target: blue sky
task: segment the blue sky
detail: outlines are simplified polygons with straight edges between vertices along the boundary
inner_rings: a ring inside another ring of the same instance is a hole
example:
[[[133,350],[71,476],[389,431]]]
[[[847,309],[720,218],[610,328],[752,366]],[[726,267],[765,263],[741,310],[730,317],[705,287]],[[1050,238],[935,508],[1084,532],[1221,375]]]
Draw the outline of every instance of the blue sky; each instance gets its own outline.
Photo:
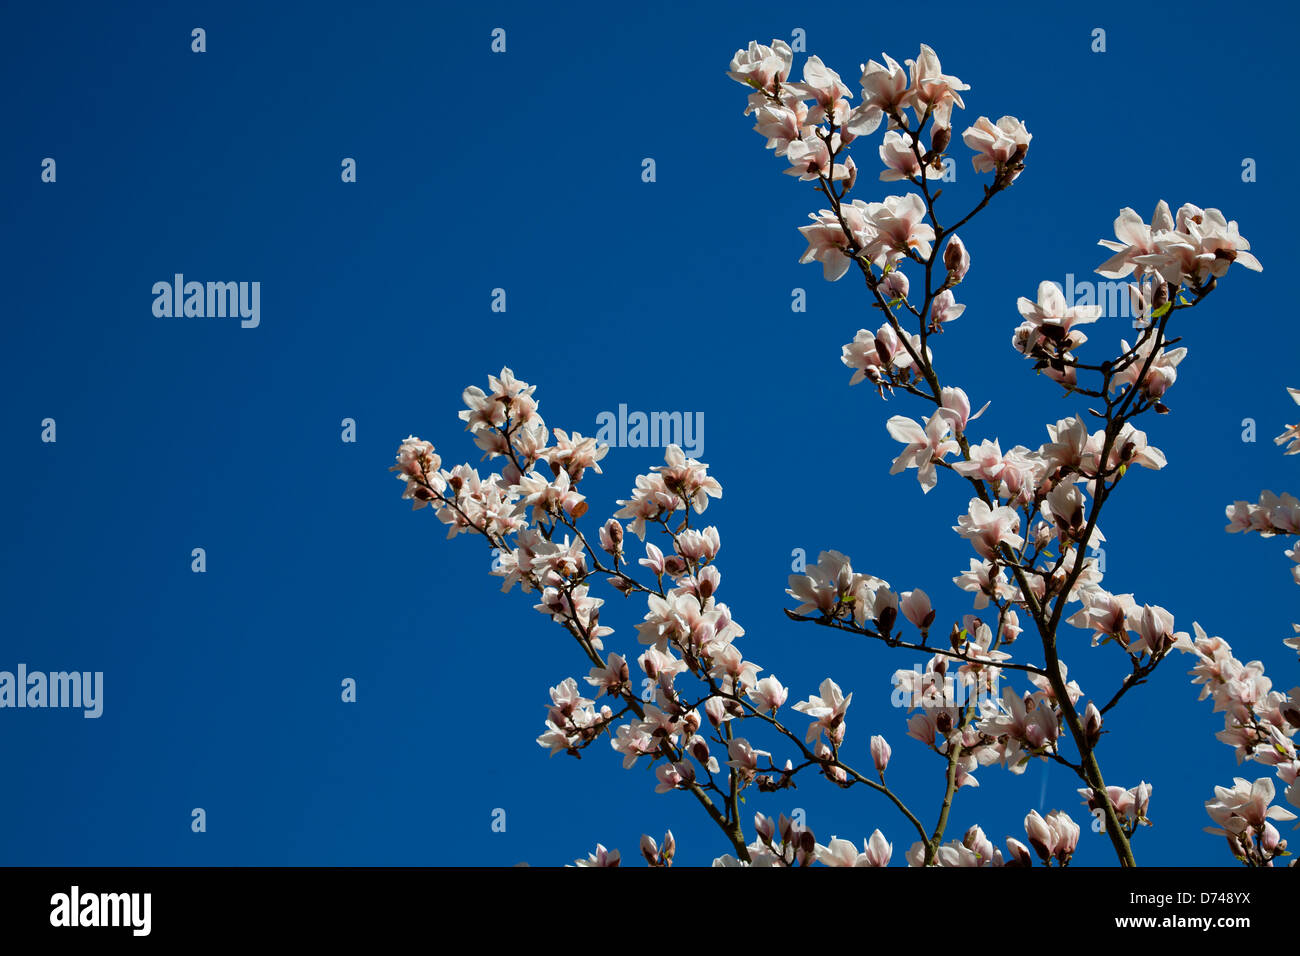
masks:
[[[900,589],[925,588],[947,619],[970,610],[950,581],[970,556],[951,528],[968,495],[950,480],[923,499],[913,473],[891,477],[886,418],[920,408],[849,386],[839,347],[874,319],[858,282],[825,283],[796,232],[819,198],[765,149],[725,68],[737,47],[806,30],[808,46],[856,88],[858,64],[885,51],[901,61],[926,41],[971,88],[956,126],[1012,113],[1034,134],[1026,173],[962,234],[974,262],[959,297],[969,308],[937,344],[944,377],[990,408],[971,435],[1036,446],[1076,406],[1010,349],[1016,301],[1044,279],[1088,278],[1121,206],[1148,215],[1158,199],[1218,207],[1238,222],[1266,271],[1236,270],[1181,329],[1190,348],[1164,417],[1143,425],[1172,464],[1128,483],[1106,508],[1108,584],[1229,639],[1242,659],[1262,659],[1282,690],[1296,684],[1296,660],[1280,644],[1296,614],[1284,543],[1223,534],[1225,504],[1300,484],[1271,439],[1295,413],[1287,394],[1297,342],[1284,302],[1295,252],[1294,132],[1267,91],[1285,89],[1294,15],[1288,8],[1224,17],[1221,4],[926,5],[926,16],[763,3],[674,6],[127,4],[7,4],[0,29],[6,148],[0,153],[6,270],[0,418],[6,456],[0,669],[104,671],[104,713],[0,710],[2,862],[16,864],[559,864],[604,843],[634,857],[639,834],[675,831],[681,863],[705,863],[727,848],[689,796],[656,796],[648,770],[625,771],[603,744],[576,761],[538,748],[548,687],[587,669],[574,644],[516,591],[503,597],[480,542],[445,537],[429,511],[411,514],[386,466],[408,433],[434,441],[447,464],[479,458],[456,417],[461,390],[507,365],[535,386],[548,424],[592,434],[598,412],[619,408],[703,412],[705,459],[726,490],[704,517],[722,530],[723,596],[747,630],[742,647],[802,700],[829,674],[854,693],[848,744],[864,765],[870,733],[893,742],[892,781],[928,824],[937,816],[941,762],[904,736],[905,715],[889,706],[890,674],[914,658],[783,618],[792,549],[838,549]],[[1138,862],[1180,865],[1230,863],[1201,806],[1237,769],[1214,716],[1173,659],[1110,719],[1101,761],[1109,783],[1153,782],[1152,827],[1134,841]],[[1064,769],[1037,764],[1021,777],[986,768],[953,809],[952,835],[979,821],[999,845],[1032,808],[1086,814]],[[885,831],[900,858],[912,838],[886,801],[809,778],[793,793],[751,796],[747,806],[773,815],[800,807],[820,839]],[[200,281],[260,281],[261,323],[153,316],[151,286],[178,273]],[[608,515],[660,452],[613,448],[587,490],[594,514]],[[1125,663],[1070,630],[1061,653],[1085,688],[1108,697]],[[608,596],[609,648],[632,654],[642,605]],[[957,144],[958,180],[945,189],[947,216],[974,203],[982,182]],[[900,191],[875,182],[874,150],[858,150],[862,199]],[[1085,832],[1077,862],[1110,863],[1105,838]],[[1113,319],[1088,334],[1109,348],[1126,330]],[[807,289],[808,313],[790,313],[793,288]],[[358,681],[357,703],[340,702],[342,678]],[[343,157],[357,160],[357,183],[339,181]],[[192,28],[206,29],[207,53],[190,52]],[[207,573],[190,572],[192,548],[206,549]],[[507,30],[507,53],[489,51],[494,27]],[[42,158],[57,160],[57,182],[41,183]],[[190,832],[194,807],[207,810],[207,833]],[[490,311],[492,289],[507,290],[508,311]],[[39,440],[44,418],[57,421],[57,443]],[[1107,30],[1106,53],[1090,52],[1095,27]],[[357,442],[340,441],[342,419],[356,420]],[[1257,160],[1258,182],[1241,181],[1244,158]],[[1258,421],[1258,442],[1241,442],[1246,417]],[[656,182],[640,180],[645,157],[656,160]]]

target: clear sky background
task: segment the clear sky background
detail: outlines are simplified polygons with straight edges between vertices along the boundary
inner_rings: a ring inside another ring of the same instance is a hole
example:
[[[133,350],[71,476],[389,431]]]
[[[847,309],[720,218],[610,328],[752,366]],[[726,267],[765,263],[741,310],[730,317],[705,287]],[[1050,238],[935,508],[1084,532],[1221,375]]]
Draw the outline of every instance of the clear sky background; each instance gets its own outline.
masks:
[[[447,464],[479,458],[456,416],[462,389],[507,365],[534,385],[548,424],[592,434],[601,410],[704,412],[704,455],[726,492],[703,516],[722,530],[721,593],[747,631],[740,646],[803,700],[827,674],[854,693],[846,752],[864,766],[871,733],[893,743],[892,783],[929,825],[937,815],[942,761],[905,736],[905,714],[889,706],[890,674],[914,657],[783,618],[792,550],[838,549],[900,590],[924,587],[947,620],[971,609],[951,582],[972,554],[951,528],[969,493],[951,479],[923,498],[913,472],[891,478],[886,418],[922,409],[849,384],[839,347],[876,320],[859,281],[825,284],[796,231],[820,197],[786,175],[743,115],[745,90],[723,75],[736,48],[805,30],[808,45],[856,89],[860,63],[886,51],[901,62],[926,41],[971,88],[955,128],[1012,113],[1034,133],[1025,174],[962,234],[974,264],[958,296],[969,308],[935,345],[943,377],[990,407],[970,435],[1037,447],[1049,422],[1082,409],[1010,349],[1016,301],[1044,279],[1091,278],[1121,206],[1148,216],[1158,199],[1218,207],[1238,222],[1266,271],[1232,270],[1219,291],[1179,323],[1189,349],[1164,417],[1143,423],[1171,466],[1133,476],[1106,508],[1107,584],[1230,640],[1241,658],[1264,660],[1281,690],[1297,684],[1296,658],[1281,645],[1297,615],[1284,542],[1223,534],[1228,502],[1299,487],[1295,466],[1270,441],[1297,414],[1283,387],[1299,384],[1289,290],[1296,256],[1295,128],[1287,117],[1295,12],[1284,4],[924,4],[924,14],[855,4],[5,4],[0,25],[3,438],[0,669],[104,671],[104,716],[57,710],[0,710],[0,862],[15,864],[558,864],[606,843],[633,859],[641,832],[675,831],[680,863],[705,864],[728,847],[687,794],[656,795],[645,763],[629,772],[603,743],[577,761],[539,749],[548,687],[588,669],[576,646],[516,591],[503,597],[481,541],[445,538],[431,512],[411,513],[387,467],[408,433],[434,441]],[[1134,842],[1139,863],[1231,864],[1202,807],[1239,770],[1178,658],[1115,711],[1101,756],[1108,783],[1153,782],[1152,820]],[[978,821],[1000,846],[1031,808],[1088,818],[1067,771],[1038,762],[1020,777],[987,767],[953,809],[951,835]],[[795,792],[750,796],[746,810],[804,811],[819,840],[886,832],[900,861],[913,836],[887,801],[808,777]],[[153,316],[151,285],[173,277],[261,282],[261,324]],[[588,483],[593,516],[607,516],[662,452],[620,447]],[[1087,691],[1107,699],[1127,662],[1067,628],[1062,655]],[[634,657],[643,603],[607,595],[608,647]],[[958,180],[944,189],[949,220],[975,202],[983,182],[957,142]],[[875,139],[856,154],[866,200],[902,191],[875,181]],[[1132,330],[1114,317],[1087,330],[1103,356]],[[1113,863],[1108,841],[1085,830],[1076,862]],[[342,158],[357,159],[358,182],[340,182]],[[207,30],[207,53],[191,53],[191,28]],[[793,288],[807,289],[808,312],[791,314]],[[57,183],[40,182],[42,158],[57,160]],[[507,289],[508,312],[490,311],[492,289]],[[507,30],[507,53],[489,51],[494,27]],[[344,677],[358,681],[357,703],[339,700]],[[40,441],[42,419],[57,420],[57,444]],[[193,808],[207,810],[207,833],[190,832]],[[1258,442],[1242,442],[1242,419],[1258,421]],[[344,417],[357,422],[357,442],[339,440]],[[208,571],[191,573],[191,549],[202,547]],[[643,158],[656,160],[657,182],[641,182]],[[1257,160],[1258,182],[1242,182],[1244,158]],[[1106,29],[1106,53],[1090,51],[1095,27]]]

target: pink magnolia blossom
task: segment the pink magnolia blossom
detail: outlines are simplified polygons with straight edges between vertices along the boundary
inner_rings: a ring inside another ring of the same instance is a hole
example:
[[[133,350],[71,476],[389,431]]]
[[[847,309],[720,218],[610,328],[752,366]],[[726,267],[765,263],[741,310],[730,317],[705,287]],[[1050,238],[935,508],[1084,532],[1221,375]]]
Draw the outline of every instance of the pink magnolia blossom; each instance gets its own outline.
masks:
[[[941,389],[941,407],[951,420],[954,432],[961,434],[965,432],[969,422],[978,419],[992,402],[987,402],[975,413],[971,414],[971,404],[968,397],[962,388],[946,386]]]
[[[1157,254],[1158,248],[1155,238],[1158,234],[1170,232],[1174,229],[1173,217],[1166,202],[1162,199],[1157,205],[1150,225],[1146,224],[1134,210],[1128,207],[1123,208],[1114,222],[1114,228],[1117,240],[1099,240],[1099,244],[1115,252],[1113,256],[1094,271],[1108,278],[1122,278],[1139,268],[1139,259]]]
[[[886,132],[879,150],[880,159],[886,168],[880,174],[880,180],[886,182],[913,179],[920,176],[929,179],[937,178],[942,175],[942,169],[938,169],[932,164],[922,165],[909,140],[897,131]]]
[[[1219,828],[1206,828],[1206,832],[1222,835],[1243,833],[1248,828],[1262,830],[1267,820],[1287,821],[1297,819],[1296,815],[1282,807],[1272,805],[1276,791],[1272,779],[1264,777],[1252,781],[1236,776],[1232,788],[1215,786],[1215,800],[1206,802],[1206,811]]]
[[[894,459],[889,474],[896,474],[908,468],[918,468],[918,479],[924,493],[928,493],[937,483],[935,463],[948,455],[957,453],[960,447],[957,442],[950,438],[952,419],[940,411],[935,411],[923,426],[906,416],[897,415],[890,418],[887,423],[887,430],[894,439],[907,445],[901,454]]]
[[[1275,444],[1281,445],[1288,444],[1283,454],[1290,455],[1300,453],[1300,424],[1289,425],[1283,433],[1274,439]],[[1300,405],[1300,389],[1287,387],[1287,392],[1296,403]]]
[[[732,60],[727,75],[733,79],[754,89],[774,92],[777,84],[785,81],[789,75],[793,59],[793,52],[785,41],[774,39],[770,47],[751,41],[747,49],[738,50]]]
[[[844,716],[852,700],[852,693],[844,696],[839,686],[830,678],[825,678],[820,685],[820,696],[812,695],[808,700],[796,703],[792,709],[816,719],[806,732],[805,742],[811,742],[819,738],[823,732],[834,738],[843,739]]]
[[[963,142],[977,154],[971,159],[976,172],[994,172],[1014,160],[1018,160],[1024,156],[1032,137],[1018,119],[1005,115],[995,125],[986,117],[980,116],[975,124],[963,133]],[[1011,177],[1012,181],[1019,176],[1020,171],[1016,170]]]
[[[852,97],[852,92],[842,81],[838,74],[823,63],[819,57],[814,55],[809,57],[803,69],[803,82],[790,84],[791,88],[814,100],[821,111],[830,111],[838,101]],[[810,122],[815,123],[821,122],[822,118],[821,113],[810,117]]]
[[[620,867],[620,854],[618,850],[608,850],[602,845],[598,843],[595,852],[588,855],[587,859],[579,859],[575,861],[575,867]]]
[[[808,110],[805,103],[797,101],[789,105],[768,103],[755,110],[756,119],[754,130],[767,139],[766,148],[774,150],[774,154],[779,157],[785,156],[791,143],[800,141],[807,123]]]
[[[980,610],[988,606],[990,598],[1005,599],[1010,592],[1005,573],[1000,568],[995,576],[989,561],[971,558],[969,569],[952,580],[963,590],[975,593],[974,610]]]
[[[1160,399],[1177,378],[1176,368],[1189,351],[1184,347],[1169,349],[1161,346],[1151,363],[1141,383],[1141,391],[1152,399]],[[1133,349],[1125,340],[1121,340],[1122,353],[1135,352],[1135,359],[1111,378],[1111,391],[1134,385],[1138,380],[1155,345],[1155,338],[1148,338]]]
[[[847,122],[847,130],[854,135],[868,135],[876,131],[883,117],[896,115],[907,105],[909,82],[906,70],[888,55],[882,54],[885,65],[870,59],[862,68],[860,83],[862,90],[862,103],[852,112]]]
[[[914,590],[901,593],[900,609],[905,617],[915,626],[922,631],[926,631],[934,620],[935,614],[929,598],[924,591],[918,588]]]
[[[1063,811],[1054,810],[1045,819],[1034,810],[1025,818],[1025,826],[1030,844],[1045,864],[1054,859],[1061,865],[1068,863],[1075,850],[1080,834],[1079,826]]]
[[[853,261],[849,248],[849,240],[834,213],[824,210],[820,213],[808,215],[813,221],[812,225],[799,227],[799,231],[809,244],[799,260],[802,265],[815,261],[822,263],[824,278],[828,281],[837,281],[847,272]]]
[[[850,381],[851,386],[866,380],[884,388],[889,388],[888,379],[890,375],[904,372],[914,366],[913,354],[929,356],[931,350],[922,348],[919,334],[910,334],[907,341],[910,351],[889,325],[885,324],[874,334],[865,329],[859,330],[854,340],[842,347],[842,360],[845,365],[856,370]],[[887,279],[897,273],[890,273]]]
[[[956,320],[965,311],[966,305],[957,303],[951,290],[945,289],[932,299],[930,314],[930,330],[941,330],[942,324]]]
[[[788,697],[788,689],[784,687],[774,675],[770,675],[756,683],[749,691],[749,696],[759,710],[766,713],[774,713],[784,704]]]
[[[931,243],[935,237],[934,229],[926,222],[926,204],[918,194],[910,193],[903,196],[892,196],[879,203],[865,203],[863,213],[873,233],[865,247],[865,255],[881,269],[888,263],[896,263],[904,257],[913,256],[921,260],[928,259],[931,253]]]
[[[1101,316],[1102,306],[1069,306],[1059,286],[1053,282],[1045,281],[1039,284],[1037,303],[1021,296],[1017,303],[1023,322],[1018,331],[1024,331],[1030,349],[1021,349],[1028,354],[1035,345],[1047,345],[1054,354],[1064,354],[1067,350],[1076,348],[1087,341],[1087,337],[1074,328],[1078,325],[1093,323]]]
[[[969,85],[962,83],[958,78],[943,73],[939,59],[932,48],[922,43],[916,60],[906,60],[911,74],[911,91],[908,97],[907,105],[914,110],[919,120],[925,113],[932,113],[936,126],[947,127],[951,125],[951,112],[954,107],[965,108],[959,93],[970,89]]]
[[[992,507],[978,498],[971,498],[967,514],[960,516],[958,525],[952,528],[967,538],[980,556],[991,560],[995,558],[1001,545],[1006,545],[1014,549],[1024,544],[1024,539],[1019,535],[1020,519],[1016,511],[1008,506]]]
[[[830,146],[813,131],[811,127],[806,127],[802,138],[789,142],[783,153],[792,166],[784,172],[802,181],[815,181],[823,178],[834,181],[847,180],[850,176],[849,167],[842,163],[832,163],[831,151],[838,141],[837,133]]]

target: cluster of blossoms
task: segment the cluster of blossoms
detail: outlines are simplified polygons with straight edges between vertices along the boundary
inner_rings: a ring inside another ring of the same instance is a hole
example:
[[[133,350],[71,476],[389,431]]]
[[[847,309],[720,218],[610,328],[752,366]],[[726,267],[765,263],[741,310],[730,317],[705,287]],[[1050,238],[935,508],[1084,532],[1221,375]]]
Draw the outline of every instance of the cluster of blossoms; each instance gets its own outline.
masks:
[[[1271,767],[1285,788],[1287,802],[1300,809],[1300,757],[1294,739],[1300,727],[1300,685],[1284,694],[1274,689],[1259,660],[1242,664],[1224,639],[1209,636],[1197,625],[1194,639],[1183,638],[1177,648],[1194,656],[1197,662],[1190,672],[1194,684],[1201,686],[1200,699],[1212,698],[1215,712],[1224,714],[1224,728],[1215,737],[1234,749],[1238,764],[1249,760]],[[1235,857],[1252,865],[1272,865],[1273,859],[1286,854],[1286,843],[1269,820],[1293,821],[1298,815],[1280,806],[1271,806],[1276,793],[1273,781],[1265,776],[1252,782],[1236,777],[1232,788],[1216,787],[1216,799],[1205,806],[1217,826],[1207,831],[1225,836]]]
[[[1256,532],[1262,537],[1281,535],[1300,536],[1300,500],[1287,493],[1277,495],[1267,490],[1262,492],[1257,502],[1236,501],[1225,510],[1230,523],[1225,527],[1229,533],[1244,532]],[[1300,585],[1300,540],[1284,553],[1294,563],[1291,572],[1296,583]]]
[[[1044,865],[1068,866],[1077,845],[1081,829],[1063,811],[1053,811],[1044,818],[1034,810],[1024,820],[1028,843],[1010,837],[1006,839],[1007,854],[997,848],[978,825],[971,827],[962,838],[937,846],[928,865],[926,843],[914,843],[905,855],[909,866],[970,867],[1028,867],[1033,865],[1032,848]],[[815,862],[830,867],[888,867],[893,855],[893,846],[878,828],[863,840],[861,849],[851,841],[834,836],[824,845],[816,841],[813,832],[782,815],[777,823],[757,812],[753,823],[758,838],[747,847],[750,860],[744,863],[729,853],[717,859],[712,865],[722,867],[750,866],[759,867],[807,866]]]
[[[799,179],[814,181],[832,206],[811,215],[802,262],[821,262],[826,280],[838,280],[856,263],[887,320],[874,332],[863,328],[841,351],[854,385],[869,380],[883,397],[899,389],[933,404],[927,417],[891,416],[886,431],[905,447],[892,462],[891,474],[915,468],[923,494],[935,488],[942,468],[967,481],[976,493],[953,528],[977,555],[953,582],[974,596],[974,611],[996,611],[995,623],[968,614],[951,628],[950,649],[938,650],[924,667],[894,675],[909,704],[909,733],[950,762],[956,787],[974,784],[974,768],[997,763],[1019,773],[1031,756],[1062,760],[1062,738],[1074,737],[1087,803],[1126,838],[1147,821],[1150,785],[1127,789],[1099,786],[1100,775],[1087,765],[1101,736],[1102,716],[1175,649],[1192,645],[1167,609],[1103,588],[1099,567],[1085,552],[1106,540],[1097,522],[1102,506],[1132,465],[1159,471],[1168,460],[1131,421],[1146,410],[1161,411],[1188,349],[1171,347],[1164,331],[1174,312],[1197,305],[1236,262],[1258,272],[1261,266],[1235,224],[1215,209],[1159,203],[1149,225],[1126,207],[1115,221],[1116,240],[1100,240],[1113,255],[1096,270],[1108,278],[1134,277],[1128,289],[1137,313],[1148,320],[1134,345],[1121,338],[1119,355],[1100,365],[1083,366],[1075,354],[1088,340],[1082,328],[1102,319],[1101,306],[1071,304],[1057,283],[1041,282],[1035,301],[1022,296],[1012,345],[1059,386],[1106,402],[1101,424],[1091,431],[1081,417],[1067,417],[1048,427],[1049,441],[1033,448],[968,437],[972,406],[965,390],[939,382],[928,338],[965,311],[952,292],[971,268],[971,256],[952,228],[941,227],[927,181],[942,170],[955,109],[969,86],[946,74],[928,46],[904,67],[889,57],[862,67],[862,104],[851,107],[852,91],[816,57],[808,59],[802,83],[791,82],[792,55],[784,43],[738,50],[728,75],[752,88],[746,113],[756,113],[756,129]],[[788,592],[799,604],[790,615],[926,651],[936,612],[924,590],[895,593],[882,578],[854,572],[845,554],[824,551],[816,567],[791,578]],[[1082,693],[1055,653],[1057,623],[1063,621],[1091,633],[1093,646],[1114,642],[1126,652],[1131,672],[1107,706],[1074,707]],[[974,169],[991,176],[982,201],[958,226],[1021,175],[1031,138],[1019,120],[981,118],[961,137],[975,152]],[[874,202],[846,198],[858,180],[849,146],[887,121],[880,180],[911,183],[917,190]],[[1010,654],[998,649],[1020,635],[1022,614],[1032,620],[1052,652],[1044,667],[1024,666],[1037,691],[991,693]],[[1294,499],[1265,495],[1257,507],[1240,502],[1228,511],[1235,530],[1300,534],[1300,509]],[[956,685],[981,683],[971,704],[955,702],[950,665],[957,663]],[[896,630],[901,615],[919,631],[919,643],[908,643]],[[1300,425],[1278,438],[1300,452]],[[1098,373],[1099,384],[1089,388],[1079,379],[1082,370]],[[919,289],[906,273],[915,264],[926,284]],[[1300,547],[1289,552],[1300,582]]]
[[[1055,283],[1041,282],[1035,300],[1020,297],[1012,346],[1068,393],[1095,398],[1097,407],[1047,426],[1047,440],[1033,447],[968,434],[981,415],[962,388],[940,381],[931,340],[967,309],[954,293],[971,269],[971,255],[956,233],[1023,173],[1031,136],[1016,117],[979,118],[961,134],[977,174],[987,177],[978,204],[951,226],[940,223],[930,182],[948,167],[954,116],[970,87],[947,73],[929,46],[901,65],[888,55],[861,68],[861,99],[815,55],[795,83],[791,47],[776,40],[737,51],[727,74],[750,89],[746,114],[793,178],[815,184],[829,205],[810,215],[801,262],[818,262],[831,282],[856,265],[885,320],[874,332],[862,329],[841,351],[853,385],[869,380],[882,398],[901,392],[928,405],[920,419],[894,414],[884,427],[902,446],[890,474],[915,469],[923,494],[948,470],[972,495],[952,529],[975,553],[952,579],[971,604],[944,618],[925,589],[898,590],[834,550],[789,580],[790,619],[815,622],[926,656],[923,664],[893,674],[894,693],[908,712],[906,731],[947,766],[940,824],[928,832],[885,781],[892,750],[881,734],[869,737],[870,768],[855,769],[846,718],[854,696],[829,676],[802,701],[741,649],[744,629],[720,599],[720,531],[691,524],[723,490],[706,466],[671,445],[593,535],[580,527],[590,508],[581,484],[608,452],[593,439],[546,427],[531,387],[506,370],[464,393],[466,426],[486,459],[505,458],[502,468],[482,479],[468,464],[445,470],[432,445],[412,436],[401,445],[394,468],[415,508],[432,507],[450,533],[480,533],[500,556],[493,573],[539,597],[535,608],[568,631],[592,665],[583,682],[571,676],[551,689],[542,748],[575,755],[605,737],[626,768],[649,763],[658,793],[688,792],[732,843],[718,866],[885,866],[894,846],[879,828],[858,843],[835,836],[824,846],[802,822],[756,814],[748,841],[739,820],[745,790],[784,791],[807,769],[843,789],[863,787],[889,798],[920,837],[902,857],[913,866],[1069,865],[1081,830],[1063,810],[1025,816],[1025,841],[1006,839],[1004,854],[977,825],[945,843],[948,808],[981,767],[999,766],[1019,775],[1033,758],[1064,764],[1085,784],[1078,792],[1125,865],[1134,864],[1129,840],[1148,820],[1152,785],[1106,786],[1096,756],[1107,714],[1175,649],[1198,655],[1196,679],[1226,717],[1222,738],[1244,758],[1273,766],[1296,804],[1298,697],[1274,692],[1257,664],[1241,665],[1219,639],[1177,631],[1170,611],[1103,588],[1101,569],[1087,552],[1101,543],[1100,511],[1134,464],[1154,472],[1168,463],[1133,421],[1146,411],[1162,412],[1187,351],[1165,335],[1171,319],[1209,296],[1233,262],[1260,269],[1236,225],[1215,209],[1160,204],[1148,225],[1128,208],[1121,212],[1101,275],[1134,278],[1129,292],[1145,322],[1136,340],[1099,365],[1083,365],[1075,357],[1102,310],[1070,304]],[[1286,849],[1271,820],[1289,819],[1267,778],[1220,791],[1208,810],[1241,860],[1267,866]],[[1056,648],[1061,622],[1090,634],[1092,646],[1116,644],[1124,674],[1115,693],[1093,699],[1072,679]],[[628,658],[604,648],[614,630],[599,620],[603,601],[590,593],[601,582],[646,604],[635,630],[646,694],[638,693]],[[1256,506],[1241,501],[1229,509],[1230,529],[1300,535],[1300,502],[1265,494]],[[914,188],[876,201],[847,198],[859,179],[849,148],[884,125],[879,180]],[[671,866],[676,846],[670,831],[661,843],[643,835],[640,852],[650,866]],[[1028,629],[1043,663],[1016,662],[1008,650]],[[621,856],[600,845],[578,866],[617,866]],[[778,741],[790,756],[760,748],[759,731]],[[1278,438],[1300,452],[1300,425]],[[1018,674],[1030,687],[1016,691],[1005,679]],[[788,729],[790,711],[809,723]]]
[[[1294,740],[1300,728],[1300,685],[1285,694],[1275,690],[1260,661],[1240,662],[1225,639],[1209,636],[1197,625],[1194,638],[1179,640],[1178,649],[1194,656],[1197,662],[1191,671],[1192,683],[1201,687],[1200,699],[1212,698],[1215,712],[1224,714],[1224,729],[1215,735],[1222,742],[1234,748],[1238,764],[1249,761],[1272,767],[1290,804],[1300,809],[1300,757]],[[1297,815],[1281,806],[1273,806],[1277,786],[1267,776],[1251,781],[1237,776],[1232,787],[1215,787],[1215,799],[1206,803],[1206,810],[1216,825],[1207,831],[1225,837],[1235,858],[1249,866],[1269,866],[1288,853],[1286,842],[1271,821],[1297,820]],[[1227,507],[1228,533],[1253,531],[1264,537],[1300,534],[1300,503],[1293,495],[1264,491],[1256,503],[1238,501]],[[1274,442],[1288,445],[1285,455],[1300,450],[1296,443],[1300,426],[1290,426]],[[1300,625],[1293,625],[1294,635],[1282,643],[1300,653]],[[1300,543],[1285,553],[1294,562],[1300,562]],[[1288,394],[1300,404],[1300,389],[1287,388]],[[1296,583],[1300,584],[1300,564],[1291,570]]]

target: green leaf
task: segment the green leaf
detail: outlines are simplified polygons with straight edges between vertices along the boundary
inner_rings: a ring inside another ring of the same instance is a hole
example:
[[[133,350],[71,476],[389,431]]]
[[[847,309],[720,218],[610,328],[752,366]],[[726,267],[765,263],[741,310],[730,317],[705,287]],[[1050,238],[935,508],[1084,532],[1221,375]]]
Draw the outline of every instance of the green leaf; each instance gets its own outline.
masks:
[[[1151,312],[1152,314],[1152,318],[1159,319],[1168,313],[1172,307],[1173,302],[1167,302]]]

